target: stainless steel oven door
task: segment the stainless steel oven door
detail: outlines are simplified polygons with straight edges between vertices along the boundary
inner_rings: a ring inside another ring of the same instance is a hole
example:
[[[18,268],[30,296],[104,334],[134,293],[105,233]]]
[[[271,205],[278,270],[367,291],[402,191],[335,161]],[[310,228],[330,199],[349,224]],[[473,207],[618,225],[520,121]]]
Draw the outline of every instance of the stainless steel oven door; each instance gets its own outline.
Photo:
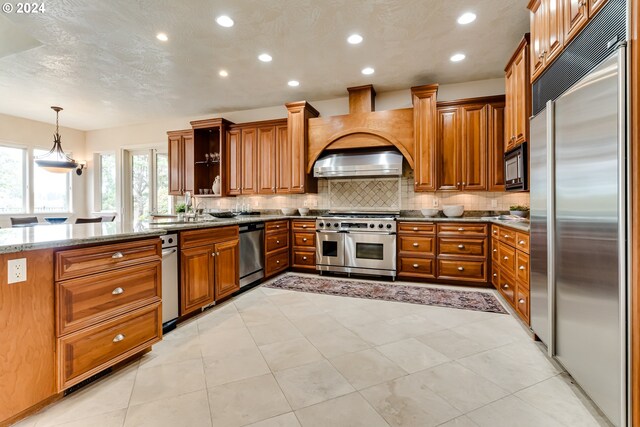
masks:
[[[344,248],[345,234],[335,231],[317,231],[316,248],[316,265],[344,267]]]
[[[345,263],[347,267],[386,270],[396,270],[396,235],[383,233],[366,233],[350,232],[345,235]]]

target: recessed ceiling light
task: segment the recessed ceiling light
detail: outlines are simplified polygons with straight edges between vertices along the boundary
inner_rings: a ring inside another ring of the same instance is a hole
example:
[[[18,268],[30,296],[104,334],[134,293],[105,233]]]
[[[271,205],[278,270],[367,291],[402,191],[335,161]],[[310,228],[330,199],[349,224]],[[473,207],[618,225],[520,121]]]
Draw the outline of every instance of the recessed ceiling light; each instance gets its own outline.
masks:
[[[374,73],[375,71],[374,69],[370,67],[367,67],[361,70],[362,74],[366,75],[370,75]]]
[[[348,43],[353,44],[358,44],[362,42],[363,41],[363,37],[361,35],[357,34],[351,34],[347,39]]]
[[[300,85],[299,81],[295,80],[292,80],[288,82],[288,85],[292,87],[296,87]]]
[[[467,57],[465,55],[461,53],[458,53],[451,56],[450,60],[453,62],[458,62],[463,60]]]
[[[258,56],[258,59],[263,62],[270,62],[272,61],[272,57],[268,54],[267,53],[263,53]]]
[[[225,70],[221,70],[220,69],[219,74],[222,77],[226,77],[228,76],[228,72]]]
[[[467,12],[463,14],[457,19],[458,24],[465,25],[475,21],[476,17],[475,13],[469,12]]]
[[[216,21],[220,26],[228,28],[233,26],[234,25],[234,21],[230,17],[225,15],[222,15],[218,17],[217,16]]]
[[[164,33],[158,33],[156,36],[157,39],[164,42],[168,41],[168,36]]]

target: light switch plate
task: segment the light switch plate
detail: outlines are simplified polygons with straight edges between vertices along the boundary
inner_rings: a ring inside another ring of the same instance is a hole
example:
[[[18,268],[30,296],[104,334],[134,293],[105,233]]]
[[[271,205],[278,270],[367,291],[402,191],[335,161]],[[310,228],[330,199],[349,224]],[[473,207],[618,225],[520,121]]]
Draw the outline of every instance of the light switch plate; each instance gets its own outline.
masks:
[[[26,258],[22,258],[20,259],[14,259],[8,261],[8,284],[23,282],[27,280]]]
[[[433,201],[433,207],[438,207],[439,203],[438,198],[435,198],[434,196]]]

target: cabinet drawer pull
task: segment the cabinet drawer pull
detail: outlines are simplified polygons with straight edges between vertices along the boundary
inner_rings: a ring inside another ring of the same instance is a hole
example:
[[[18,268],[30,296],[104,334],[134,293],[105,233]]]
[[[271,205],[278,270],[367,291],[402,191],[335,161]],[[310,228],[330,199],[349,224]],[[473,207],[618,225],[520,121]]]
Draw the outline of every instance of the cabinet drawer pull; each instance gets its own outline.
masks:
[[[457,268],[459,272],[460,271],[464,271],[464,267],[461,266]]]
[[[518,300],[519,304],[524,304],[525,302],[525,300],[521,298],[521,299]]]
[[[508,289],[509,287],[509,285],[507,284],[503,284],[503,289]]]
[[[497,252],[497,248],[496,250],[494,247],[493,252]]]
[[[416,242],[414,242],[413,245],[413,247],[417,247],[420,245]]]
[[[276,225],[276,228],[280,228],[280,225]]]
[[[124,340],[125,336],[124,334],[118,334],[113,338],[112,342],[115,343],[119,342],[123,340]]]
[[[307,242],[309,240],[307,238],[303,238],[302,240],[303,242]]]
[[[493,273],[493,277],[497,277],[497,273]]]
[[[419,264],[413,264],[412,267],[415,268],[419,268]]]
[[[464,228],[462,227],[460,227],[456,230],[459,231],[464,231]]]
[[[525,241],[524,240],[520,240],[522,241],[519,241],[520,246],[521,245],[525,245]]]
[[[504,238],[507,239],[511,238],[510,235],[506,234],[505,233]]]
[[[413,231],[417,231],[420,229],[417,227],[413,227]]]
[[[276,264],[279,264],[281,262],[278,260],[276,260]]]
[[[123,293],[124,293],[124,289],[120,287],[116,287],[112,292],[112,295],[119,295]]]
[[[303,227],[301,228],[306,229],[307,227],[307,225],[305,224],[301,226]]]
[[[119,251],[112,254],[112,259],[120,259],[124,257],[124,256],[121,251],[120,253]]]
[[[465,245],[461,244],[459,244],[458,247],[460,249],[464,249],[465,247]]]
[[[219,256],[221,254],[218,252],[216,252],[216,256]]]
[[[504,260],[508,260],[509,258],[506,256],[503,257]]]
[[[214,252],[212,252],[212,257],[215,257],[216,255],[216,253]]]
[[[525,270],[525,266],[521,266],[520,265],[519,270]]]
[[[493,234],[497,234],[498,233],[496,229],[495,231],[494,229]]]
[[[280,241],[278,240],[277,239],[276,244],[280,244]]]
[[[306,255],[305,257],[304,255],[302,259],[306,261],[307,259]]]

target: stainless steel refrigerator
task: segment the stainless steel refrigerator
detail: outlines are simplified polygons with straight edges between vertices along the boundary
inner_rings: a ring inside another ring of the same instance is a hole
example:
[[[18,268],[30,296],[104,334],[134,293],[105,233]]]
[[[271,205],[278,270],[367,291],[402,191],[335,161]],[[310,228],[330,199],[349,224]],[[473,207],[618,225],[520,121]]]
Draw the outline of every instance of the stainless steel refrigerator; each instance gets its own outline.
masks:
[[[627,426],[627,229],[626,105],[625,50],[621,47],[555,100],[547,102],[545,109],[531,119],[530,164],[531,232],[531,326],[535,333],[546,345],[550,355],[560,363],[611,421],[616,426]]]

